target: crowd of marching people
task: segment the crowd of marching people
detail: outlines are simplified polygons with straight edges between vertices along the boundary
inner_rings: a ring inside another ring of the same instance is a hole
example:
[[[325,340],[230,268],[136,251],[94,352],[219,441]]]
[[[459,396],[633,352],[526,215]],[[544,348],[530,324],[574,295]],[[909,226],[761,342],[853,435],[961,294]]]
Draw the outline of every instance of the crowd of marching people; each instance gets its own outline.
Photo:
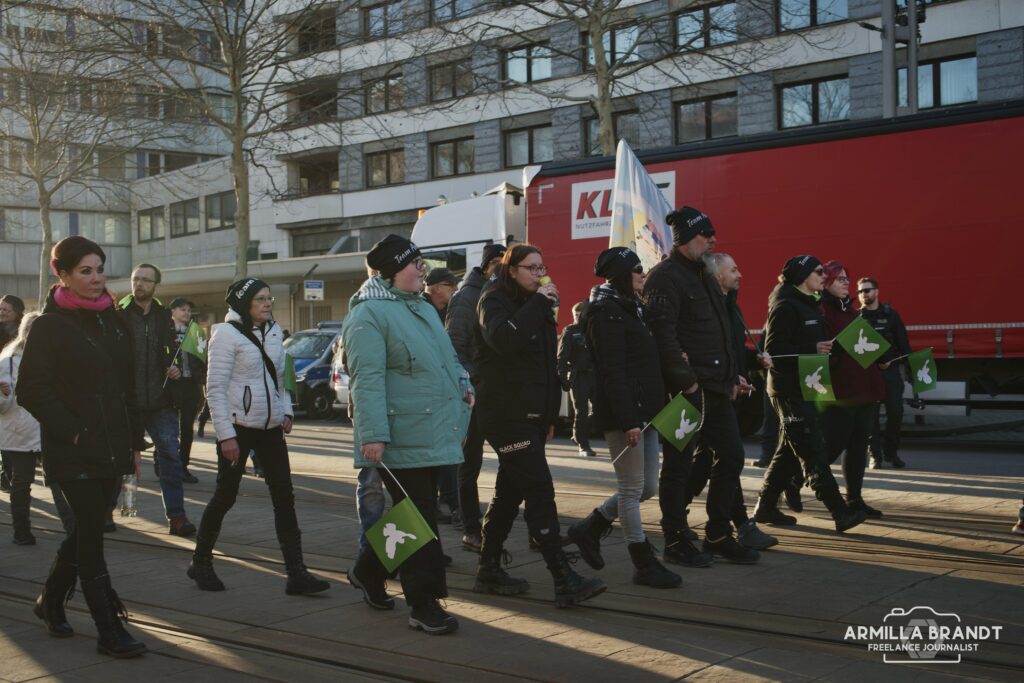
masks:
[[[347,579],[373,610],[395,609],[386,582],[398,572],[412,627],[436,635],[457,630],[458,620],[444,609],[447,563],[438,535],[439,499],[463,530],[462,549],[479,554],[474,591],[512,596],[531,590],[528,580],[510,575],[507,541],[522,505],[529,538],[550,572],[555,606],[568,607],[601,595],[604,581],[575,571],[577,556],[597,572],[605,566],[601,545],[618,519],[638,585],[670,590],[684,583],[676,568],[707,568],[717,560],[750,565],[779,541],[760,527],[796,524],[779,506],[802,511],[801,488],[807,485],[827,508],[839,533],[883,514],[866,502],[862,484],[868,462],[904,467],[897,452],[902,400],[901,357],[910,352],[897,312],[879,301],[879,283],[867,276],[856,281],[857,306],[845,265],[800,254],[783,263],[761,342],[753,338],[736,303],[742,275],[734,258],[714,251],[716,231],[708,215],[685,206],[667,216],[674,240],[670,255],[647,272],[637,254],[624,246],[603,250],[593,267],[598,283],[558,339],[555,321],[560,298],[540,250],[528,244],[490,245],[461,282],[443,267],[427,273],[422,253],[410,240],[391,234],[367,252],[367,279],[352,297],[341,343],[349,384],[361,537]],[[254,277],[235,282],[227,290],[228,313],[203,354],[186,353],[192,304],[181,297],[165,308],[155,297],[162,273],[145,263],[131,273],[132,293],[117,303],[106,288],[105,253],[96,243],[74,235],[53,247],[51,266],[57,281],[39,312],[28,313],[18,297],[0,298],[0,442],[16,544],[34,544],[29,521],[30,488],[39,458],[66,532],[34,609],[53,637],[72,636],[63,605],[79,584],[99,632],[98,649],[115,657],[134,657],[146,648],[125,629],[126,611],[111,583],[102,547],[125,476],[141,477],[141,453],[152,446],[170,535],[196,538],[187,574],[201,591],[225,591],[212,557],[250,456],[260,459],[291,595],[319,594],[331,586],[305,567],[286,440],[294,419],[285,379],[284,332],[274,320],[270,285]],[[562,530],[546,450],[558,419],[563,389],[570,391],[576,414],[573,437],[581,455],[593,457],[592,432],[604,435],[617,488],[584,519]],[[186,514],[183,484],[198,481],[188,469],[194,422],[205,401],[217,440],[216,486],[196,528]],[[764,476],[750,515],[739,479],[745,460],[735,402],[762,399],[766,402]],[[842,352],[833,340],[860,315],[893,347],[867,368]],[[836,401],[822,408],[801,389],[797,356],[827,355]],[[482,512],[477,486],[486,441],[498,457],[493,497]],[[641,503],[657,495],[664,546],[656,547],[644,531]],[[706,488],[704,539],[688,524],[688,508]],[[651,426],[681,397],[685,407],[674,415],[673,439]],[[417,531],[385,516],[387,492],[394,511],[413,508]],[[845,495],[829,468],[842,455]],[[879,405],[885,405],[887,425],[878,430]]]

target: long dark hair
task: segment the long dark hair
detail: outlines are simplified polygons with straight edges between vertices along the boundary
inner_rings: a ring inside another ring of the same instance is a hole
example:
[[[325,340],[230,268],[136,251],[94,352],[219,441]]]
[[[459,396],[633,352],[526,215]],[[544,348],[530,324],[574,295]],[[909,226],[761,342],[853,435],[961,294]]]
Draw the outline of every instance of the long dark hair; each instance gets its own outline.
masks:
[[[496,286],[508,294],[514,297],[522,296],[524,292],[515,280],[511,273],[511,268],[520,264],[525,258],[534,253],[538,254],[542,253],[538,248],[527,243],[518,243],[506,250],[496,273]]]
[[[610,287],[618,294],[625,299],[630,300],[636,298],[636,294],[633,288],[633,271],[627,271],[607,280]]]

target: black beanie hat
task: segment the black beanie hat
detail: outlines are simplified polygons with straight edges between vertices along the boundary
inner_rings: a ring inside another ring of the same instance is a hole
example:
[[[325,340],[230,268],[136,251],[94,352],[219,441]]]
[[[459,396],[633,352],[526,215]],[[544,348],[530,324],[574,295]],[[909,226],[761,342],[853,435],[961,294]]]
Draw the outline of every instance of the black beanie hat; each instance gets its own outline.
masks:
[[[782,274],[785,283],[793,285],[800,285],[822,262],[812,255],[800,255],[789,258],[783,267]]]
[[[607,280],[613,279],[632,270],[636,266],[640,264],[640,260],[637,254],[625,247],[615,247],[604,250],[598,257],[594,268],[594,274]]]
[[[481,270],[486,269],[487,265],[495,258],[501,258],[504,254],[506,250],[506,246],[499,244],[493,243],[485,246],[483,250],[483,253],[480,265]]]
[[[239,314],[244,322],[251,324],[250,310],[252,301],[258,292],[269,287],[268,283],[257,278],[245,278],[231,284],[227,290],[226,301],[230,308]]]
[[[709,237],[715,234],[714,228],[709,218],[702,212],[687,205],[674,211],[666,216],[666,221],[672,228],[674,246],[679,246],[687,243],[699,234]]]
[[[419,249],[409,240],[396,234],[390,234],[372,246],[366,257],[366,265],[380,272],[381,277],[388,279],[392,278],[412,261],[421,255]]]

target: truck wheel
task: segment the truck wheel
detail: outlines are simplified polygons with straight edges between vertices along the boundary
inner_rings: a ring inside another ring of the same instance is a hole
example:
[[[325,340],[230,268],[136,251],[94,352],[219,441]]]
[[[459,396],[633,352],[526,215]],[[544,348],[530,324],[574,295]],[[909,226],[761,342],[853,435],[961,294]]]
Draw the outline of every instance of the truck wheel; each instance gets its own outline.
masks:
[[[306,411],[307,415],[311,418],[321,420],[329,419],[333,413],[333,404],[334,394],[327,385],[313,390],[307,400]]]

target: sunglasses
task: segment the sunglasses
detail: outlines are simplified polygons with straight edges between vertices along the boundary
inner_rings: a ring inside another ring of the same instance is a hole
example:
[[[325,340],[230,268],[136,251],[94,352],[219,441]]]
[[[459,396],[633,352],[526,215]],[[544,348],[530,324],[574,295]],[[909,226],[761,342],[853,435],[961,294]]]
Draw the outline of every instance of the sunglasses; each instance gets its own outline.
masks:
[[[864,294],[869,293],[876,290],[876,288],[867,288],[863,289],[859,289],[857,294]]]
[[[824,276],[824,269],[821,267],[817,267],[813,272],[820,276]]]
[[[633,273],[639,274],[643,274],[644,270],[642,264],[637,264],[632,270]]]

